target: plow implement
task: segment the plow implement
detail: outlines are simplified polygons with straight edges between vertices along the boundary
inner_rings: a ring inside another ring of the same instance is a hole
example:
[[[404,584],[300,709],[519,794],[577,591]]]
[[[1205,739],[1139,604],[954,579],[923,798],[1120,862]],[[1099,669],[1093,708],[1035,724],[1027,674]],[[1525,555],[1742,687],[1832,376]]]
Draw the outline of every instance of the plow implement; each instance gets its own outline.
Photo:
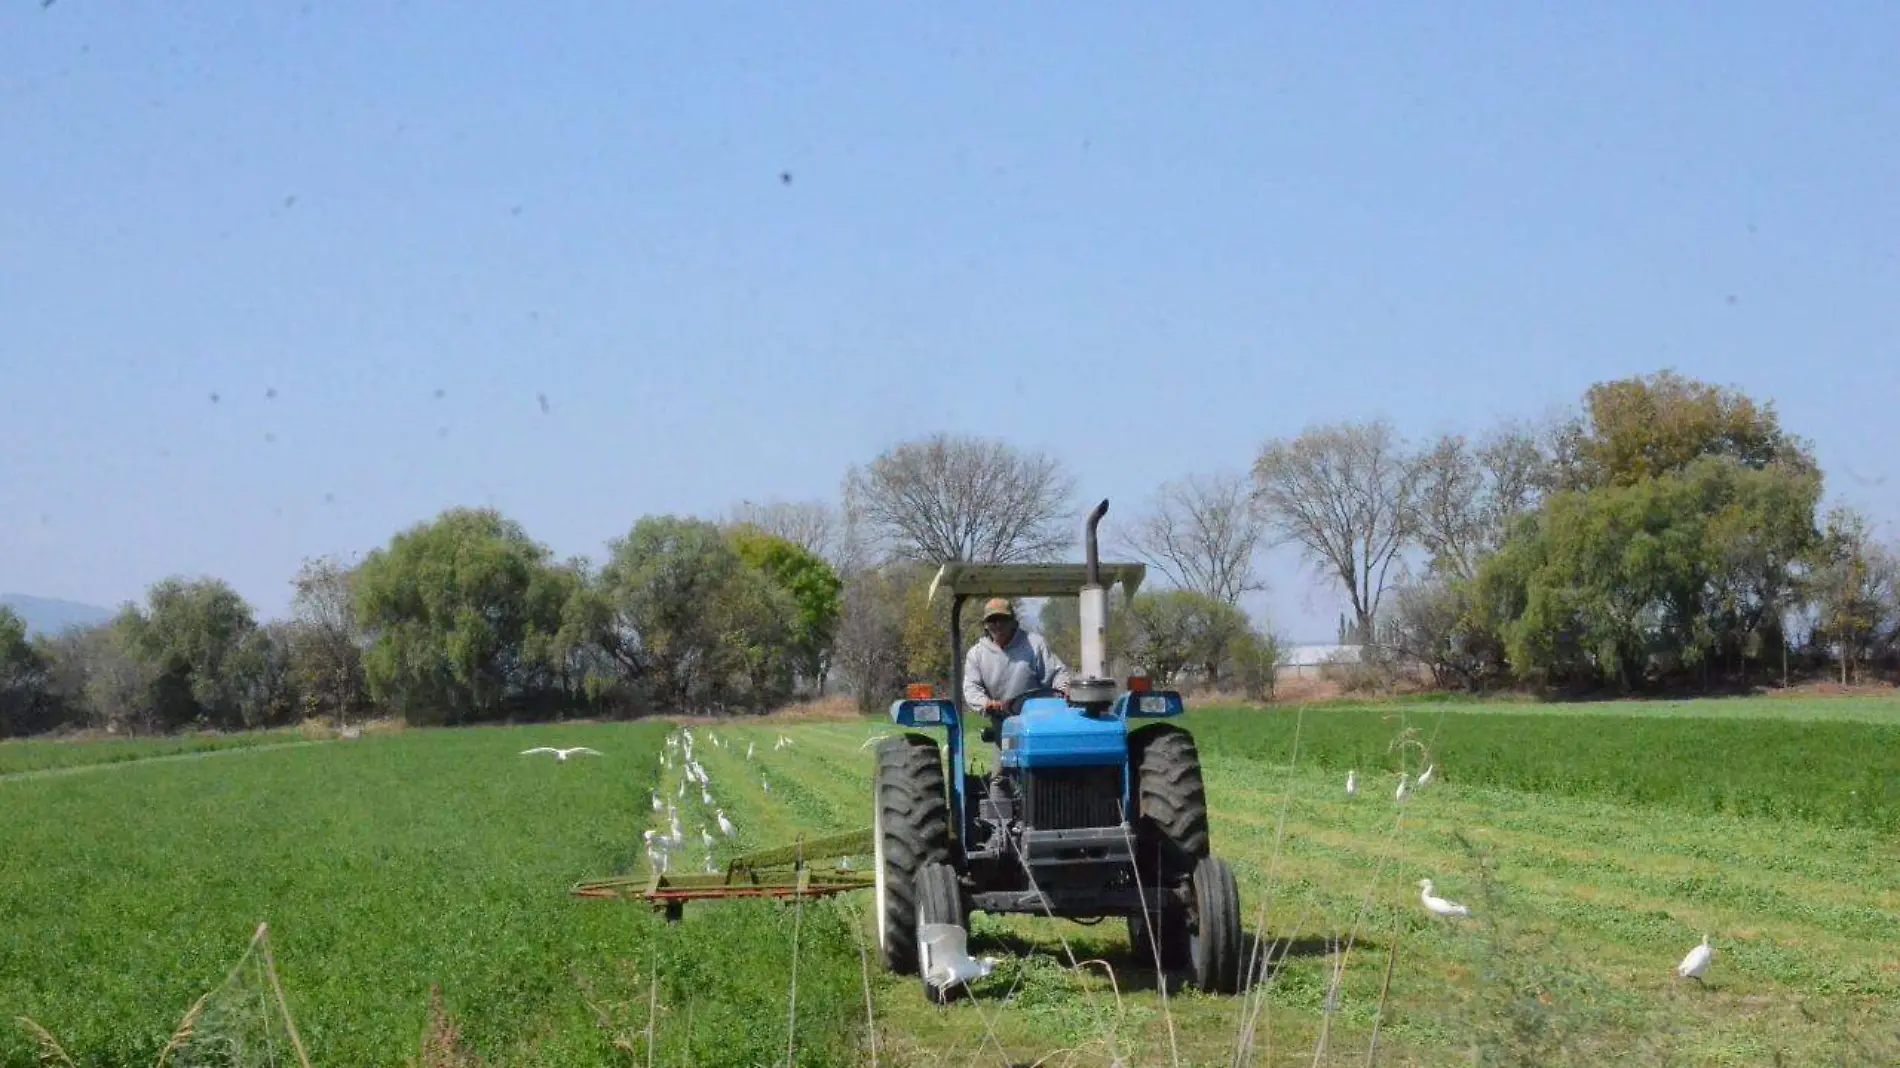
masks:
[[[645,902],[662,911],[669,922],[678,922],[688,901],[708,900],[817,898],[874,886],[874,874],[832,865],[814,867],[812,862],[871,855],[873,849],[870,829],[806,841],[802,838],[792,845],[748,854],[731,860],[721,873],[680,873],[656,872],[646,876],[629,875],[586,880],[574,884],[570,893],[583,898]]]

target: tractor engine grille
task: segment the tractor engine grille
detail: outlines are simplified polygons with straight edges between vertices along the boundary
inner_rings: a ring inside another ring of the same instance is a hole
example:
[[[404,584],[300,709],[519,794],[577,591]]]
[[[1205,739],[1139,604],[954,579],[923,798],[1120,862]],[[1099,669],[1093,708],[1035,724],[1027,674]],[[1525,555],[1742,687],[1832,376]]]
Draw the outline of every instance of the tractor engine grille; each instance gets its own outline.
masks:
[[[1117,766],[1038,769],[1025,775],[1025,823],[1038,830],[1060,830],[1117,826],[1121,821],[1122,769]]]

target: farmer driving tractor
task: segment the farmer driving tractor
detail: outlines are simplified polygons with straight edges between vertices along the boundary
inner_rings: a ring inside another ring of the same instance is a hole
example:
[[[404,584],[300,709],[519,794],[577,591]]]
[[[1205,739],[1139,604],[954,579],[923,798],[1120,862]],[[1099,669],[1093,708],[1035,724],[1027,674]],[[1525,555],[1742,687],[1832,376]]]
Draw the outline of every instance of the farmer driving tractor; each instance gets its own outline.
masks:
[[[985,636],[973,645],[966,656],[963,677],[963,698],[968,708],[991,717],[1002,717],[1011,699],[1036,689],[1053,689],[1066,696],[1070,672],[1041,635],[1020,628],[1011,601],[998,597],[985,602],[983,622]]]

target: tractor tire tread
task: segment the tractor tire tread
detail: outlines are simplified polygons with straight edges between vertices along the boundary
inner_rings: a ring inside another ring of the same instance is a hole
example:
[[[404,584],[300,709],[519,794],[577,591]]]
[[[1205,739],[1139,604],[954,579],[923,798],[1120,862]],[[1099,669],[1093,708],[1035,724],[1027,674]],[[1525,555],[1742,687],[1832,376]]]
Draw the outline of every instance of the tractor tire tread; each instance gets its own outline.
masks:
[[[1211,852],[1206,794],[1197,748],[1190,732],[1173,724],[1156,724],[1132,733],[1129,742],[1136,786],[1136,835],[1139,854],[1145,867],[1159,852],[1162,870],[1150,873],[1159,877],[1185,876]]]

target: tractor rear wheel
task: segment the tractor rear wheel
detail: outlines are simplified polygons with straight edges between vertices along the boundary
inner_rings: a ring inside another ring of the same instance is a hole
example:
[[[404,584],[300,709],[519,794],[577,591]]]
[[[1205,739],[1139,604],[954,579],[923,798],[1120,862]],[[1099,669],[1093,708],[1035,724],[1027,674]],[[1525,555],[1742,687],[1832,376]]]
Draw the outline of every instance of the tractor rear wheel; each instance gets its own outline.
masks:
[[[1197,864],[1210,853],[1206,794],[1196,744],[1188,730],[1169,724],[1155,724],[1129,734],[1129,747],[1136,808],[1134,821],[1139,873],[1149,885],[1172,882],[1193,872]]]
[[[1188,947],[1193,982],[1201,990],[1212,993],[1235,993],[1239,991],[1242,966],[1242,934],[1236,881],[1225,861],[1210,854],[1194,867],[1192,887],[1194,905]]]
[[[956,870],[947,863],[931,862],[921,866],[915,879],[918,935],[917,946],[921,974],[924,955],[921,933],[925,924],[948,924],[967,929],[967,920]],[[935,1004],[948,1004],[962,992],[961,984],[952,984],[935,988],[926,976],[923,981],[926,998]]]
[[[949,810],[938,743],[922,734],[905,734],[879,743],[874,784],[873,833],[876,925],[881,959],[887,969],[904,975],[917,972],[917,874],[925,864],[950,860]]]

